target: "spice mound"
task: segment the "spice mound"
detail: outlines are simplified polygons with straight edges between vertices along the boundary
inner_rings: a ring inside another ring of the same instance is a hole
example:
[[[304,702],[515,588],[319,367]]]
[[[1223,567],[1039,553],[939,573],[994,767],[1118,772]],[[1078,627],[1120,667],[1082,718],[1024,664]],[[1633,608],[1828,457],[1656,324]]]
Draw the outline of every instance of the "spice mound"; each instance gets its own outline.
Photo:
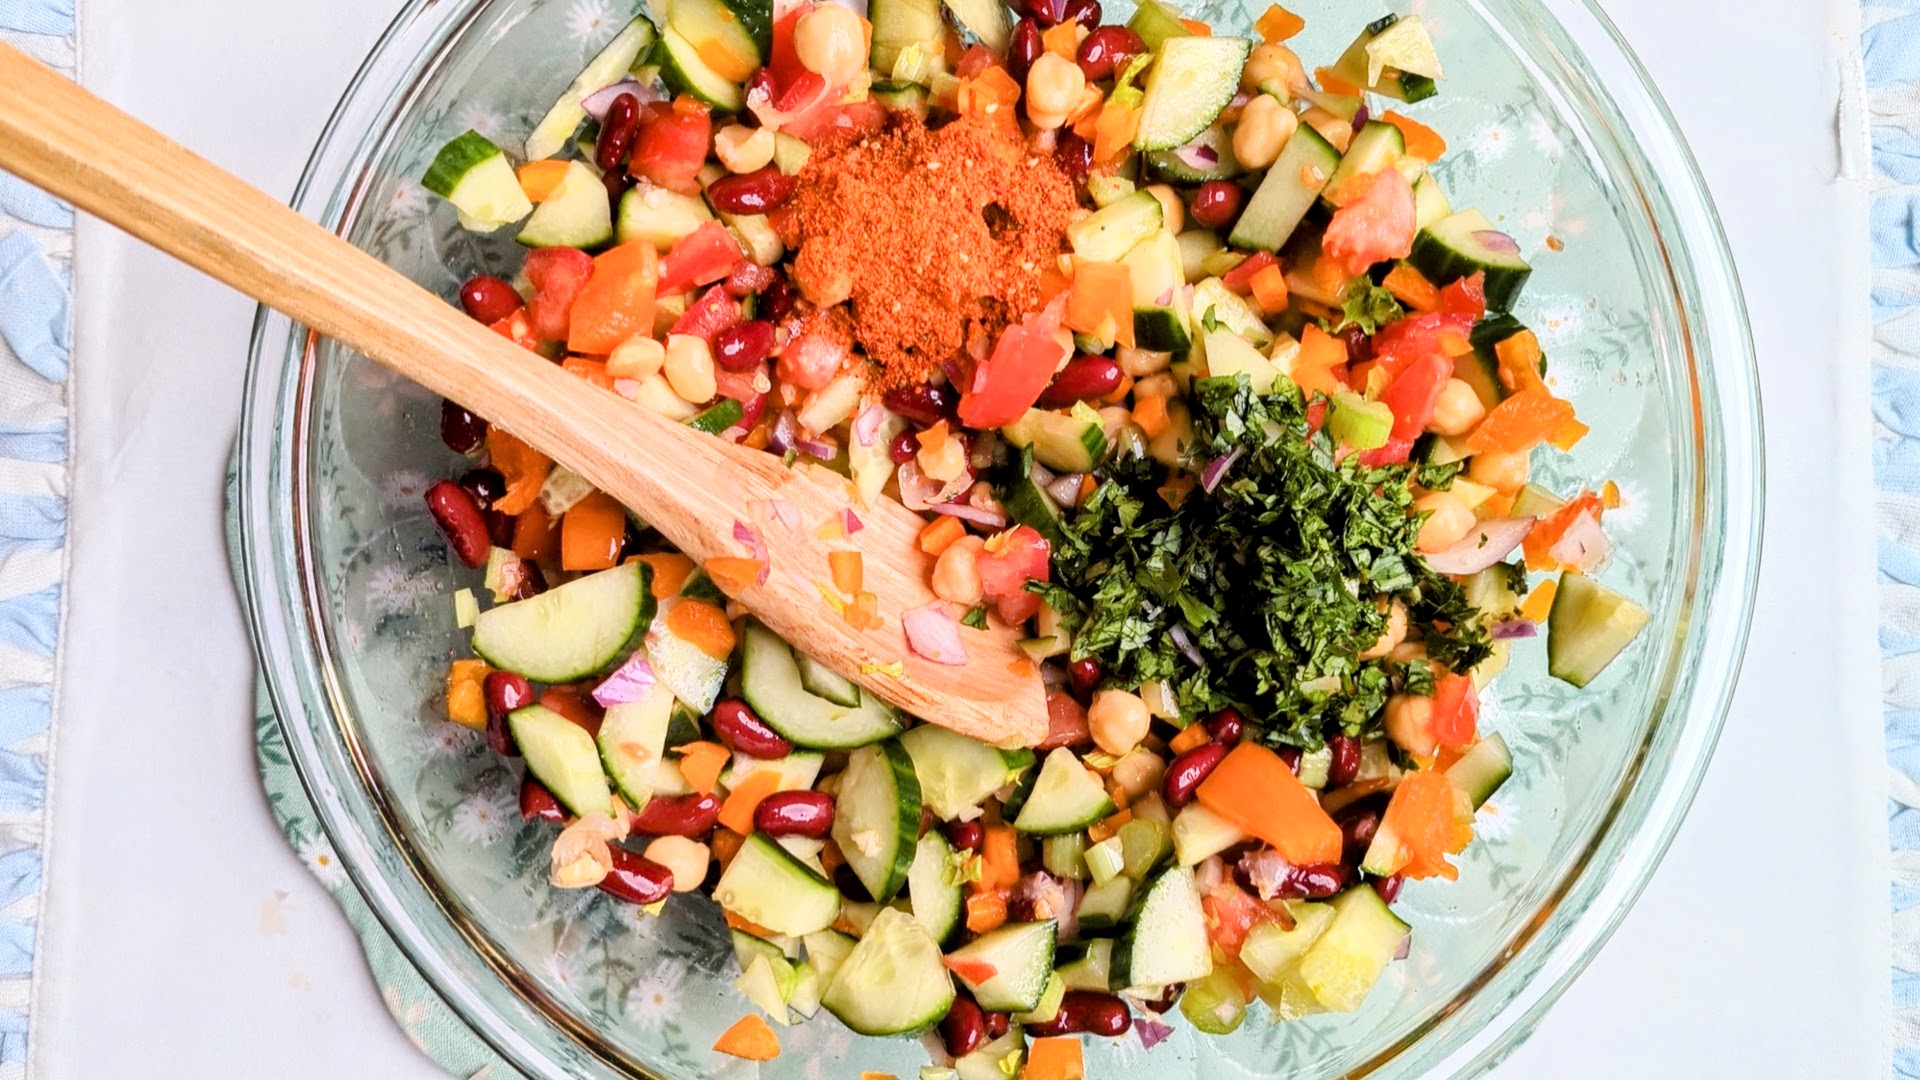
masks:
[[[933,368],[970,350],[981,355],[1003,327],[1041,306],[1043,275],[1056,271],[1065,229],[1078,205],[1071,182],[1048,154],[1030,150],[1016,132],[964,118],[930,131],[911,115],[897,114],[890,129],[809,161],[785,227],[789,244],[799,248],[791,272],[805,297],[823,306],[851,300],[854,340],[881,368],[881,381],[887,388],[923,382]]]

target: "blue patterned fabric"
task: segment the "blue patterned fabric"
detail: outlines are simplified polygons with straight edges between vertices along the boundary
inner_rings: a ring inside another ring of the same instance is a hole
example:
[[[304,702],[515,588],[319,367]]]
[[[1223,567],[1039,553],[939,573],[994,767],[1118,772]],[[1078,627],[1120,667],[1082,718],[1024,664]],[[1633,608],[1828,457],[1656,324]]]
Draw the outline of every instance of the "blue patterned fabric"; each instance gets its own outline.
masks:
[[[0,172],[0,1080],[19,1080],[28,1074],[36,934],[41,901],[51,726],[55,708],[68,512],[69,402],[67,390],[71,347],[72,209],[12,176]],[[75,0],[0,0],[0,37],[71,76],[75,59]]]

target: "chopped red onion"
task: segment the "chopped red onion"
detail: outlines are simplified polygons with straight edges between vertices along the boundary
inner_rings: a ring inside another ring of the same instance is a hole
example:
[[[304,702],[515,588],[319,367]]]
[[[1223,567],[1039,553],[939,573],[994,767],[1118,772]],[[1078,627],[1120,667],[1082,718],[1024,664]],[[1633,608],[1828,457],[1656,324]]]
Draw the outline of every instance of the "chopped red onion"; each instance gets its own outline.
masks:
[[[959,632],[960,624],[942,602],[936,602],[904,612],[901,619],[908,646],[917,655],[932,662],[952,666],[963,666],[968,660],[967,654]]]
[[[1450,574],[1472,574],[1503,560],[1524,540],[1537,521],[1531,518],[1509,518],[1484,521],[1459,542],[1442,551],[1424,556],[1427,565],[1435,571]]]
[[[997,530],[1005,527],[1007,523],[1006,516],[962,502],[935,503],[925,508],[934,513],[954,517],[980,526],[987,529]]]
[[[838,455],[839,447],[834,443],[821,438],[797,438],[794,445],[797,450],[821,461],[831,461]]]
[[[644,700],[656,685],[655,676],[643,651],[636,651],[625,663],[596,686],[592,692],[592,697],[603,708]]]
[[[1173,299],[1174,291],[1170,286],[1169,288],[1160,293],[1156,301],[1158,305],[1163,307],[1171,305]]]
[[[768,450],[776,454],[784,454],[794,449],[798,433],[796,418],[791,411],[781,411],[769,435]]]
[[[852,426],[852,433],[857,444],[863,447],[869,447],[873,445],[880,429],[887,417],[888,412],[884,406],[878,403],[870,403],[858,414]]]
[[[1560,563],[1571,566],[1582,573],[1591,573],[1605,563],[1611,552],[1611,544],[1595,515],[1590,511],[1583,511],[1567,528],[1560,539],[1549,549],[1548,556]]]
[[[1246,876],[1248,882],[1263,900],[1273,899],[1286,882],[1291,866],[1273,848],[1264,847],[1243,854],[1238,863],[1239,868]]]
[[[1472,235],[1476,241],[1491,251],[1502,254],[1517,255],[1520,251],[1519,245],[1510,235],[1498,230],[1476,230]]]
[[[1364,101],[1352,119],[1352,131],[1357,134],[1371,119],[1370,110]]]
[[[1037,487],[1047,487],[1057,478],[1057,474],[1035,461],[1030,469],[1030,478]]]
[[[1410,955],[1411,937],[1410,932],[1400,943],[1395,952],[1392,959],[1397,961],[1406,959]]]
[[[1133,1022],[1133,1027],[1137,1034],[1144,1050],[1150,1050],[1172,1035],[1173,1029],[1170,1025],[1146,1015],[1136,1015]]]
[[[581,100],[581,105],[596,122],[603,122],[607,112],[615,100],[623,94],[633,94],[641,106],[663,100],[664,96],[657,84],[643,84],[628,78],[598,90]]]
[[[1060,882],[1065,895],[1063,908],[1056,913],[1057,927],[1057,936],[1060,940],[1071,941],[1078,939],[1078,910],[1084,898],[1084,887],[1080,881],[1073,879],[1065,879]]]
[[[910,509],[923,511],[956,499],[972,485],[971,471],[964,471],[952,481],[943,484],[925,475],[920,469],[916,460],[910,460],[899,466],[897,474],[902,503]]]
[[[1224,862],[1217,854],[1204,860],[1196,867],[1195,874],[1196,887],[1204,894],[1225,881],[1226,875]]]
[[[764,563],[768,560],[768,549],[760,533],[742,521],[736,519],[733,524],[732,535],[735,540],[748,548],[749,556]]]
[[[1078,473],[1063,474],[1044,487],[1047,492],[1059,506],[1071,508],[1077,505],[1084,477]]]
[[[1212,146],[1200,143],[1189,143],[1174,150],[1175,156],[1190,167],[1199,170],[1210,170],[1219,163],[1219,155]]]
[[[1197,667],[1206,668],[1205,659],[1192,642],[1184,626],[1176,623],[1170,629],[1169,636],[1175,645],[1187,659]]]
[[[719,436],[725,441],[738,444],[745,436],[747,429],[736,425],[724,429]]]
[[[864,528],[864,524],[850,507],[842,510],[842,524],[845,532],[850,536]]]
[[[1033,906],[1035,918],[1040,920],[1060,918],[1062,914],[1070,909],[1072,899],[1060,880],[1043,870],[1038,870],[1021,879],[1014,889],[1013,896],[1030,901]]]
[[[1227,472],[1244,452],[1244,447],[1237,446],[1228,453],[1211,461],[1202,472],[1201,483],[1202,488],[1207,494],[1212,494]]]
[[[1538,632],[1537,624],[1531,620],[1516,617],[1497,624],[1490,628],[1490,637],[1495,640],[1509,640],[1535,638]]]

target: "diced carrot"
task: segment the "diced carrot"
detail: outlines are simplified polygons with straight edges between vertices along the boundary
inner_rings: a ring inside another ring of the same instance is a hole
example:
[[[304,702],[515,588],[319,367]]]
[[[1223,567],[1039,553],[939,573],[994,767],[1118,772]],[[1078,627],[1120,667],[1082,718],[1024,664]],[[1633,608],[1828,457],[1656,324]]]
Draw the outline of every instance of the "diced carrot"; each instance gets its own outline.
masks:
[[[635,334],[651,332],[654,320],[655,290],[658,279],[658,258],[652,242],[638,239],[615,247],[593,258],[593,271],[573,303],[569,317],[568,346],[570,351],[605,356]]]
[[[617,566],[625,537],[627,520],[624,508],[609,495],[596,491],[569,509],[561,518],[561,567],[568,571],[595,571]]]
[[[598,387],[611,390],[614,383],[613,377],[608,374],[605,362],[582,356],[569,355],[562,362],[562,370],[571,375],[581,378]]]
[[[1287,861],[1295,865],[1338,862],[1342,848],[1341,830],[1320,806],[1313,794],[1301,784],[1289,766],[1272,750],[1252,742],[1241,742],[1225,757],[1196,791],[1201,804],[1248,833],[1273,845]]]
[[[1191,493],[1197,485],[1197,481],[1190,473],[1178,472],[1169,474],[1168,478],[1156,489],[1157,493],[1169,507],[1177,509]]]
[[[579,689],[569,686],[548,687],[540,696],[537,703],[563,717],[591,733],[597,735],[602,718],[602,714],[596,705],[590,702]]]
[[[1212,27],[1203,21],[1183,18],[1179,20],[1183,27],[1193,36],[1205,37],[1212,36]]]
[[[1457,870],[1444,856],[1462,851],[1472,838],[1471,814],[1462,815],[1456,789],[1445,773],[1431,768],[1407,773],[1395,790],[1380,826],[1382,833],[1390,830],[1400,845],[1398,872],[1410,878],[1442,877],[1451,880],[1458,877]]]
[[[968,930],[976,934],[986,933],[1006,923],[1008,890],[1002,888],[975,892],[966,898],[966,923]]]
[[[981,853],[981,885],[991,888],[1009,888],[1019,881],[1020,871],[1017,854],[1017,835],[1011,825],[999,824],[984,829]]]
[[[1562,451],[1571,451],[1590,431],[1589,426],[1575,418],[1570,418],[1547,437],[1547,442]]]
[[[949,516],[942,516],[923,528],[918,535],[918,544],[923,553],[934,556],[938,555],[965,534],[964,524],[957,518]]]
[[[718,818],[721,824],[738,833],[745,834],[753,831],[755,811],[760,803],[779,789],[780,778],[774,770],[762,770],[751,773],[730,792],[721,807]]]
[[[834,551],[829,553],[829,563],[835,587],[845,594],[854,595],[862,591],[863,575],[863,561],[861,553],[857,551]]]
[[[1098,489],[1099,482],[1089,474],[1082,477],[1077,505],[1084,505]]]
[[[1134,820],[1131,810],[1123,809],[1106,818],[1091,825],[1088,830],[1089,839],[1097,843],[1105,840],[1116,834],[1120,827]]]
[[[1446,141],[1435,130],[1394,110],[1387,110],[1380,118],[1402,132],[1406,155],[1432,163],[1439,160],[1446,150]]]
[[[447,677],[446,707],[449,720],[462,726],[482,731],[487,726],[487,713],[483,689],[483,681],[492,669],[483,661],[475,659],[458,659],[450,664]]]
[[[656,599],[664,599],[678,594],[692,574],[695,568],[694,560],[683,554],[674,551],[636,556],[638,560],[650,566],[651,570],[650,590]]]
[[[921,449],[932,455],[943,449],[948,439],[948,425],[944,419],[931,426],[916,433],[915,439]]]
[[[517,178],[522,189],[530,201],[537,204],[545,201],[559,185],[569,171],[569,162],[559,159],[546,159],[527,163],[518,170]]]
[[[1107,100],[1095,120],[1094,159],[1096,165],[1108,165],[1116,161],[1129,150],[1138,132],[1142,109]]]
[[[723,908],[723,919],[728,927],[765,939],[770,939],[777,936],[778,933]]]
[[[1168,743],[1169,750],[1175,755],[1181,754],[1205,744],[1210,737],[1204,725],[1198,723],[1194,723],[1181,730]]]
[[[1556,434],[1569,422],[1576,422],[1571,403],[1553,396],[1543,389],[1525,389],[1511,395],[1497,404],[1468,437],[1466,445],[1469,452],[1474,454],[1486,452],[1513,453],[1529,450]]]
[[[1123,264],[1105,263],[1075,260],[1072,287],[1063,321],[1068,328],[1131,347],[1134,341],[1130,268]]]
[[[1556,579],[1549,579],[1534,588],[1526,597],[1519,610],[1520,616],[1534,623],[1544,621],[1550,613],[1554,597],[1557,591],[1558,583]]]
[[[724,870],[738,852],[744,842],[743,834],[724,828],[714,830],[708,841],[713,857]]]
[[[519,514],[535,502],[552,464],[551,459],[521,440],[498,428],[494,428],[488,433],[487,448],[491,467],[500,472],[505,482],[505,493],[493,503],[492,510],[509,515]]]
[[[1277,4],[1273,4],[1255,21],[1254,26],[1265,42],[1271,44],[1282,42],[1291,38],[1304,29],[1306,20]]]
[[[1022,1080],[1084,1080],[1085,1074],[1081,1040],[1075,1036],[1056,1036],[1034,1040],[1029,1047],[1027,1060],[1021,1072]]]
[[[1166,398],[1161,396],[1150,396],[1137,399],[1132,414],[1133,421],[1150,439],[1158,436],[1167,430],[1171,422]]]
[[[515,517],[511,548],[520,558],[534,562],[551,562],[557,555],[561,546],[563,520],[550,516],[543,505],[537,501]]]
[[[1439,310],[1440,304],[1440,290],[1418,270],[1408,263],[1398,262],[1383,279],[1383,286],[1411,310],[1422,313]]]
[[[705,794],[713,792],[720,774],[731,753],[721,744],[704,741],[693,741],[680,747],[679,769],[684,779],[695,791]]]
[[[1269,265],[1253,273],[1248,281],[1253,297],[1267,315],[1271,316],[1285,310],[1288,304],[1289,292],[1284,273],[1278,265]]]
[[[1524,330],[1499,341],[1495,347],[1498,375],[1501,383],[1510,392],[1532,389],[1545,390],[1545,385],[1539,373],[1539,363],[1542,355],[1537,338],[1531,330]]]
[[[845,621],[856,629],[877,629],[882,623],[877,610],[878,604],[877,595],[869,591],[863,591],[856,594],[852,602],[847,605],[842,614]]]
[[[757,583],[760,574],[767,565],[760,560],[742,557],[722,557],[710,558],[704,565],[705,572],[727,596],[738,597]]]
[[[769,1061],[780,1056],[779,1037],[758,1013],[750,1013],[744,1016],[719,1037],[713,1045],[715,1051],[751,1061]]]
[[[724,610],[712,604],[692,599],[682,599],[668,612],[667,627],[675,636],[695,646],[714,659],[724,660],[731,655],[736,641],[732,625]]]
[[[1314,74],[1322,90],[1328,93],[1346,96],[1357,96],[1360,92],[1359,87],[1335,75],[1330,67],[1317,68]]]
[[[1071,18],[1057,24],[1043,32],[1041,38],[1043,49],[1070,61],[1076,61],[1080,43],[1077,23]]]

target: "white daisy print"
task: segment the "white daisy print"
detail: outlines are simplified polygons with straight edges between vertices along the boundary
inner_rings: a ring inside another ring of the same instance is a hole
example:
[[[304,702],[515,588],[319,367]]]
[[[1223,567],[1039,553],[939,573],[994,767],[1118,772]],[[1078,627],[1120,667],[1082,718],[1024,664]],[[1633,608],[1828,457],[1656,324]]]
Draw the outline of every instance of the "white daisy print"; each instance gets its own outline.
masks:
[[[496,142],[505,126],[505,117],[497,110],[479,102],[468,102],[455,114],[454,125],[463,130],[472,130]]]
[[[390,199],[389,210],[395,216],[413,216],[419,214],[428,207],[429,203],[425,196],[424,190],[419,184],[411,182],[403,182],[396,187]]]
[[[1532,325],[1544,349],[1550,350],[1556,346],[1564,346],[1578,339],[1585,329],[1585,309],[1571,299],[1559,297],[1543,297],[1536,310]]]
[[[651,967],[647,974],[631,986],[625,999],[625,1010],[629,1018],[644,1029],[652,1030],[660,1027],[675,1015],[679,993],[685,977],[685,967],[677,961],[661,961]]]
[[[397,505],[408,505],[420,501],[433,481],[424,473],[417,470],[401,469],[388,474],[381,482],[381,493],[388,502]]]
[[[1618,493],[1619,505],[1604,512],[1604,518],[1608,531],[1616,537],[1627,535],[1637,530],[1646,524],[1651,501],[1646,488],[1636,480],[1615,478],[1613,482]]]
[[[383,614],[393,614],[415,610],[436,591],[434,583],[426,574],[411,572],[401,565],[390,564],[381,567],[370,576],[365,587],[366,598],[370,607]]]
[[[1484,803],[1474,821],[1475,840],[1491,844],[1503,843],[1517,831],[1519,824],[1517,809],[1508,801],[1495,797]]]
[[[342,621],[340,633],[342,642],[350,648],[359,649],[365,645],[368,635],[365,626],[358,620],[349,618]]]
[[[567,13],[566,24],[569,37],[577,44],[586,45],[596,43],[611,26],[613,19],[612,13],[605,0],[576,0]]]
[[[575,948],[562,948],[549,953],[544,963],[547,974],[554,984],[568,991],[577,993],[583,986],[586,980],[586,965]]]
[[[427,756],[437,760],[453,760],[463,758],[477,746],[482,736],[479,732],[451,722],[433,722],[423,726]]]
[[[463,842],[478,845],[490,845],[498,842],[506,836],[514,818],[515,808],[495,792],[477,791],[462,799],[451,813],[451,829],[453,836]]]
[[[1550,160],[1557,159],[1563,148],[1560,136],[1550,119],[1545,113],[1535,111],[1528,114],[1523,126],[1526,139],[1536,152]]]
[[[347,877],[329,841],[322,835],[316,835],[300,846],[298,855],[310,871],[330,890],[344,885]]]
[[[1479,162],[1487,163],[1499,160],[1511,149],[1515,140],[1512,132],[1505,125],[1494,124],[1480,130],[1468,139],[1466,145],[1469,153]]]

